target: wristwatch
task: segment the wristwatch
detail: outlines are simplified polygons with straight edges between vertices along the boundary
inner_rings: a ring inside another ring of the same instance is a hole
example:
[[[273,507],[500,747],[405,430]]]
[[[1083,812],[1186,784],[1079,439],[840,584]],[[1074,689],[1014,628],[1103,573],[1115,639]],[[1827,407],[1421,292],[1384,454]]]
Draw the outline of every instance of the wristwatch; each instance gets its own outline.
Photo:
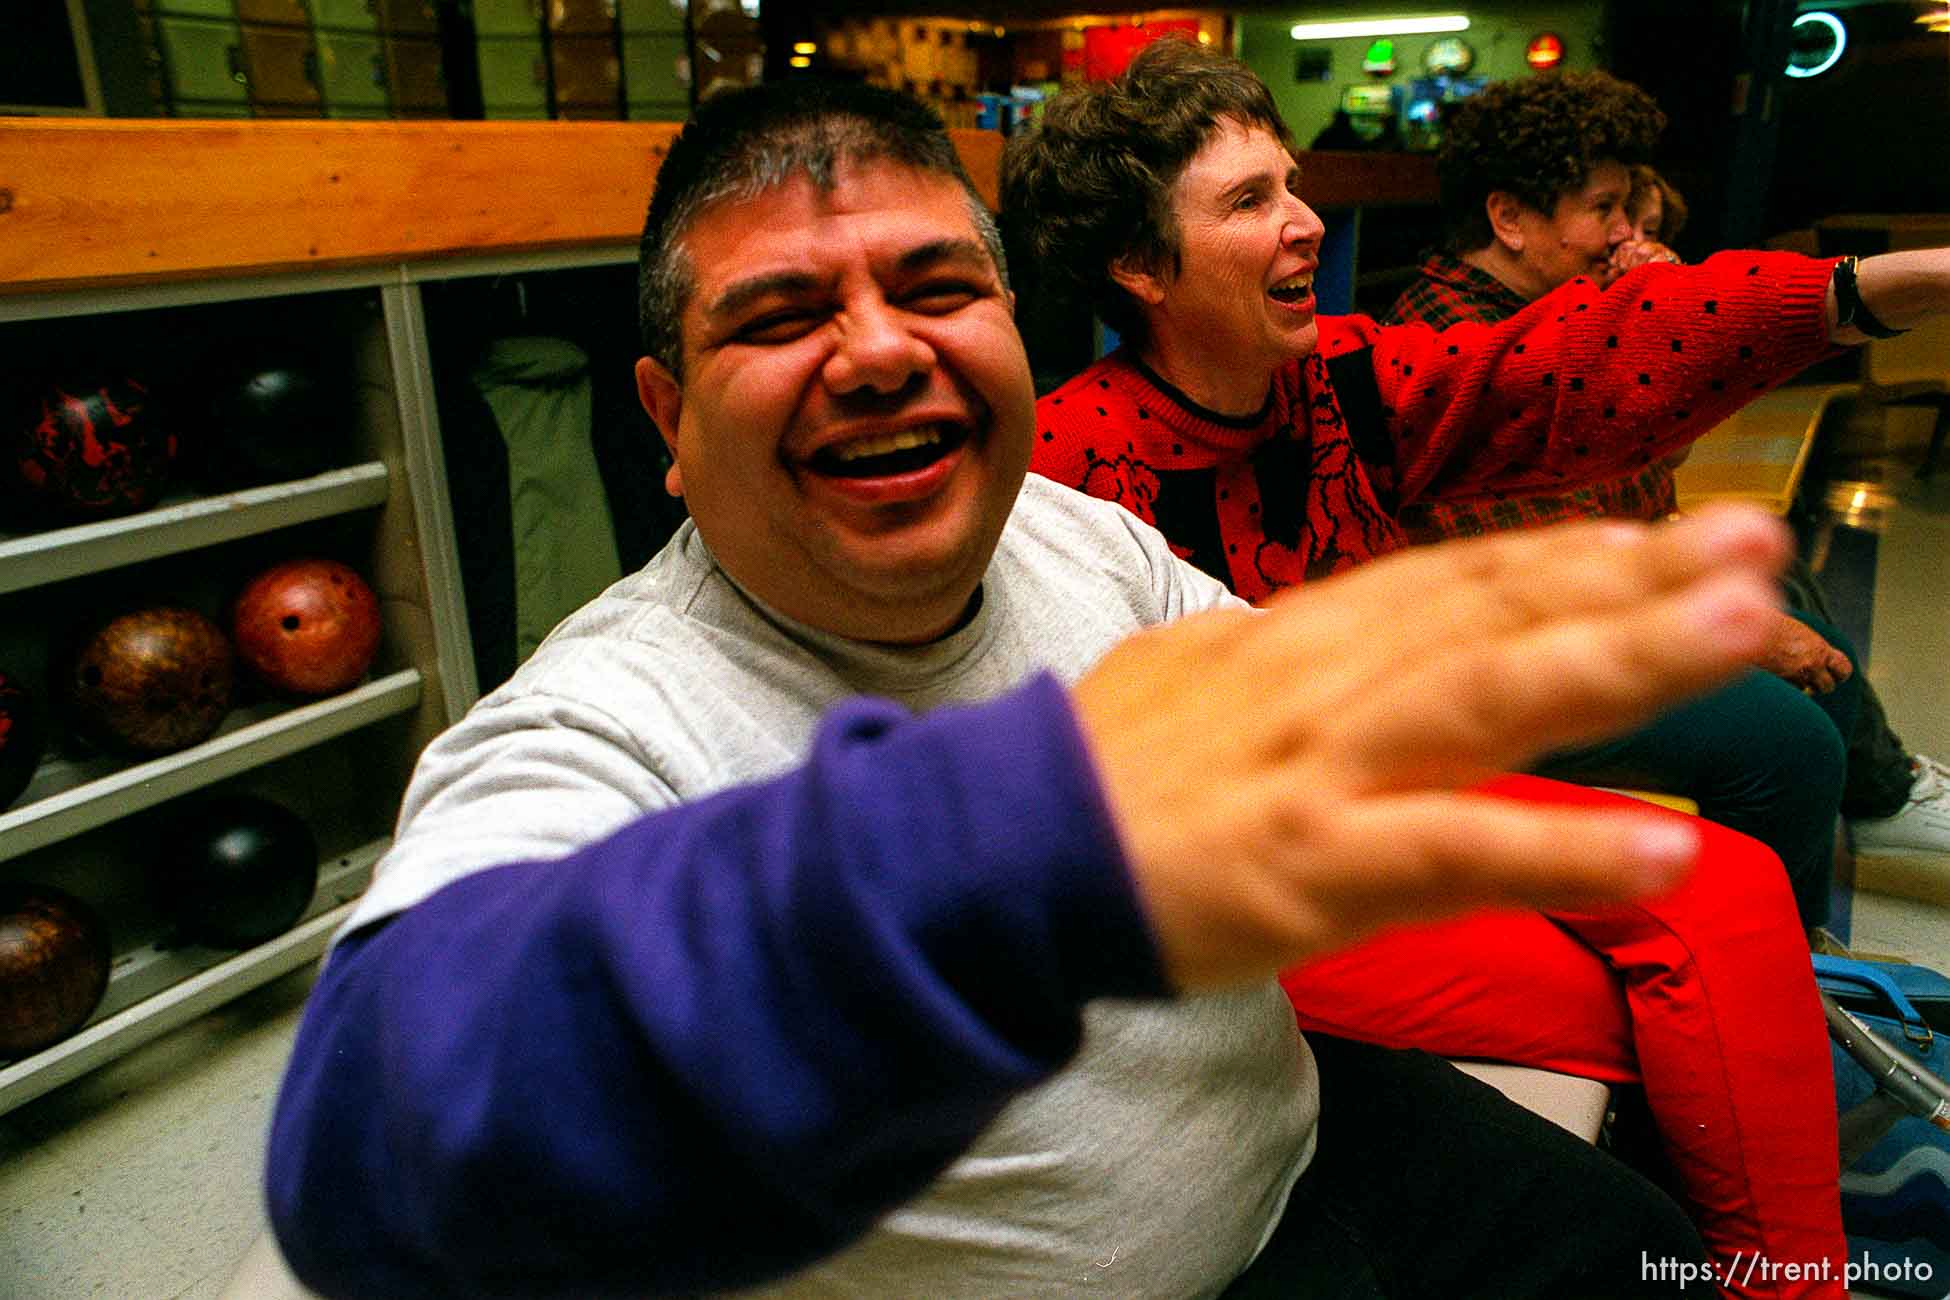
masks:
[[[1870,310],[1861,299],[1856,276],[1858,257],[1848,255],[1835,265],[1832,278],[1836,298],[1838,327],[1851,327],[1872,338],[1887,339],[1903,334],[1905,330],[1891,328],[1882,323]]]

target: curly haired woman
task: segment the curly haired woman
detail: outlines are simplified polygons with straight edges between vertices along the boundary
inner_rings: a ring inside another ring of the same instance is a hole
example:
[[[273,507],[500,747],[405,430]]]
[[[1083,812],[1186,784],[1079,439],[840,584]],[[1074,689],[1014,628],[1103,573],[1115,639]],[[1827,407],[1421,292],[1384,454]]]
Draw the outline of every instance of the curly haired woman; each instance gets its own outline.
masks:
[[[1950,768],[1912,750],[1894,733],[1872,687],[1854,672],[1848,645],[1827,622],[1818,581],[1799,563],[1790,572],[1790,602],[1800,613],[1781,617],[1764,670],[1628,738],[1561,757],[1547,770],[1556,777],[1678,790],[1697,799],[1704,814],[1761,839],[1780,854],[1793,881],[1804,923],[1825,921],[1836,811],[1851,819],[1858,854],[1950,855]],[[1384,318],[1391,322],[1498,324],[1571,279],[1609,284],[1634,265],[1678,260],[1667,246],[1686,220],[1684,200],[1645,163],[1665,123],[1664,115],[1644,91],[1601,72],[1579,72],[1501,82],[1456,105],[1447,126],[1437,166],[1449,236]],[[1662,518],[1675,510],[1674,469],[1684,452],[1568,492],[1471,493],[1440,489],[1403,507],[1400,520],[1413,540],[1430,541],[1580,517]],[[1845,743],[1838,753],[1829,726]]]

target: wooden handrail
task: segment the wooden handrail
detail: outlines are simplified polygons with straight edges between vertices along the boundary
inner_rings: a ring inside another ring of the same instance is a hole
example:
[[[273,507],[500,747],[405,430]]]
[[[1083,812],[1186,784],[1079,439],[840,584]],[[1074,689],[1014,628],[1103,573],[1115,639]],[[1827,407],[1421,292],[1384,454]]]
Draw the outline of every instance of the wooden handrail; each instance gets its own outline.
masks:
[[[0,286],[15,291],[380,263],[457,252],[533,249],[630,240],[641,226],[645,196],[676,126],[646,123],[259,122],[11,119],[0,122]]]
[[[626,244],[637,240],[654,175],[679,127],[671,123],[390,121],[386,122],[0,118],[0,294],[376,264],[453,255]],[[1308,200],[1320,208],[1434,201],[1433,160],[1413,155],[1304,154]],[[995,131],[951,131],[978,190],[994,205],[1003,140]]]
[[[373,264],[454,254],[532,250],[633,242],[638,237],[652,180],[679,126],[671,123],[50,120],[0,118],[0,293]],[[954,133],[973,176],[992,204],[1002,141],[995,133],[970,130]]]

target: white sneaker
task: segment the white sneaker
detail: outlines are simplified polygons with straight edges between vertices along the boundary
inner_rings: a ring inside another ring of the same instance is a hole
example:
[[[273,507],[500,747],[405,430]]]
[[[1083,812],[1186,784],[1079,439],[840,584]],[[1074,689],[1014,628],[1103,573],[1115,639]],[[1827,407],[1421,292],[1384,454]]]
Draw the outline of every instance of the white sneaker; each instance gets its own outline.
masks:
[[[1950,768],[1925,755],[1915,755],[1911,763],[1915,776],[1907,803],[1891,817],[1853,820],[1850,825],[1854,847],[1857,887],[1950,905]]]

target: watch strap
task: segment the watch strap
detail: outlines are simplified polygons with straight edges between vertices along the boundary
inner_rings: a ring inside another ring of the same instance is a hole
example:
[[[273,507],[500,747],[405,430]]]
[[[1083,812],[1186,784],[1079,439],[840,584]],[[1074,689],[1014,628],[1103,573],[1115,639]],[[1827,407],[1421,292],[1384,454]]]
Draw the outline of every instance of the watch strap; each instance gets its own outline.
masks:
[[[1839,326],[1851,327],[1872,338],[1887,339],[1903,334],[1905,330],[1890,328],[1878,319],[1861,299],[1856,272],[1859,258],[1849,255],[1836,264],[1832,278],[1837,304],[1837,321]]]

